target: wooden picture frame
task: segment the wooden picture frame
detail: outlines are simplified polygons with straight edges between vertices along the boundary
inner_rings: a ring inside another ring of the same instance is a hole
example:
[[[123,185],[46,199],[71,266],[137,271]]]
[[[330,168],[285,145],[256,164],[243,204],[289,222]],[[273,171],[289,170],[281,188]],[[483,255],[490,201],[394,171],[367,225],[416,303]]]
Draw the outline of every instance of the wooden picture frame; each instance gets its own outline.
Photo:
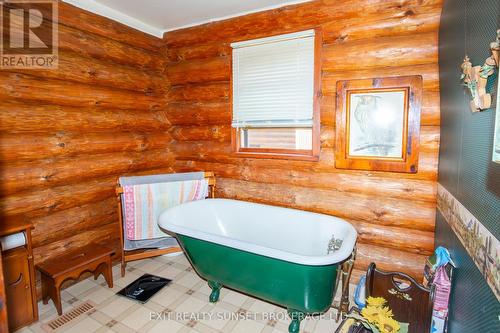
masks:
[[[402,76],[394,77],[341,81],[337,82],[336,146],[335,167],[342,169],[350,169],[393,172],[416,173],[418,169],[419,139],[420,131],[420,116],[422,100],[422,76]]]

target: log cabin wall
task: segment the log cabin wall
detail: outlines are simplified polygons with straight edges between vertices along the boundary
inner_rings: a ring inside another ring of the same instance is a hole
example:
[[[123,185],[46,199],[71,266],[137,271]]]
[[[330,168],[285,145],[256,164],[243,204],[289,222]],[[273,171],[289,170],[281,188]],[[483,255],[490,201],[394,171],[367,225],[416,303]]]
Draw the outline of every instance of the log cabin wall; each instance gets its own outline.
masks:
[[[118,175],[170,171],[172,161],[168,146],[170,139],[168,132],[169,124],[165,114],[165,93],[169,87],[164,75],[165,59],[161,39],[150,36],[103,17],[92,14],[61,2],[59,6],[59,66],[57,70],[0,70],[0,102],[1,210],[4,218],[21,214],[27,216],[34,224],[33,240],[35,263],[40,263],[65,251],[92,242],[104,243],[117,249],[119,245],[118,218],[114,188]]]
[[[433,252],[440,116],[437,38],[442,0],[324,0],[295,5],[166,33],[164,37],[168,60],[167,70],[171,88],[168,94],[168,118],[172,125],[170,133],[175,141],[171,146],[175,156],[175,171],[214,170],[217,177],[217,196],[278,205],[340,216],[351,222],[359,231],[357,274],[373,260],[382,268],[399,270],[421,277],[425,256]],[[305,162],[288,160],[243,158],[232,156],[230,130],[231,119],[229,93],[230,87],[230,46],[231,42],[315,28],[322,28],[324,41],[322,51],[321,153],[319,162]],[[419,170],[417,174],[405,174],[340,170],[334,168],[335,132],[335,85],[338,80],[383,77],[399,75],[422,75],[424,81]]]

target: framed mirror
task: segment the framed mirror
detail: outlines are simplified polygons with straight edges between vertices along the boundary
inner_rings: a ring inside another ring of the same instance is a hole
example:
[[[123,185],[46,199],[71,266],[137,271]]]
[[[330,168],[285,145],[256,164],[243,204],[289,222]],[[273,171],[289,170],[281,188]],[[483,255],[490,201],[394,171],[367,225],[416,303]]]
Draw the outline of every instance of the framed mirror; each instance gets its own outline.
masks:
[[[337,81],[336,143],[335,167],[341,169],[349,169],[413,173],[418,171],[419,140],[420,128],[420,115],[422,100],[422,76],[401,76],[380,78]]]

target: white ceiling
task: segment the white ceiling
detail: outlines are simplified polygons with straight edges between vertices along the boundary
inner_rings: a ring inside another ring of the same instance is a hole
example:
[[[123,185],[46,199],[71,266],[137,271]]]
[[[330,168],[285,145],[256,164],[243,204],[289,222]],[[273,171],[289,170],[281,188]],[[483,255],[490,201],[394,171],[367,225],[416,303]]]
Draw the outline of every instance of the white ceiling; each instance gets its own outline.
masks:
[[[280,7],[291,4],[311,1],[308,0],[194,0],[81,0],[63,0],[67,2],[81,8],[109,18],[161,38],[164,32],[197,25],[243,15],[254,12]]]

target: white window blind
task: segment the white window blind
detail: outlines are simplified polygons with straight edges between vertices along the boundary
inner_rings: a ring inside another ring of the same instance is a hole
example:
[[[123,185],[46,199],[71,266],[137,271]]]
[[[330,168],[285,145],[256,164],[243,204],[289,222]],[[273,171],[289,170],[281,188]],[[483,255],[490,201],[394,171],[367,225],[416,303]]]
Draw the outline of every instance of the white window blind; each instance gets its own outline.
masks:
[[[314,83],[314,29],[302,32],[289,34],[235,43],[231,44],[233,51],[233,117],[232,126],[238,128],[261,127],[312,127]]]

